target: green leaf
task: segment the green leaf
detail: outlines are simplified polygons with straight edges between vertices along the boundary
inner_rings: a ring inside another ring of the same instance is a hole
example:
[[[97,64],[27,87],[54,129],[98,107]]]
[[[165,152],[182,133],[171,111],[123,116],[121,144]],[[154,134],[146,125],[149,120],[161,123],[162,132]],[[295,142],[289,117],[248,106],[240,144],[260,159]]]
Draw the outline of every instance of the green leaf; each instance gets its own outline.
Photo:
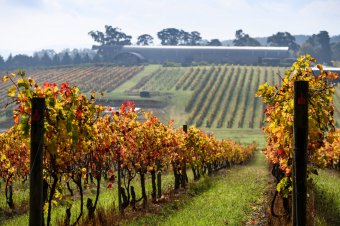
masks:
[[[18,87],[23,87],[27,89],[29,88],[29,85],[26,80],[25,80],[21,78],[17,80],[19,81],[16,83],[18,83]]]

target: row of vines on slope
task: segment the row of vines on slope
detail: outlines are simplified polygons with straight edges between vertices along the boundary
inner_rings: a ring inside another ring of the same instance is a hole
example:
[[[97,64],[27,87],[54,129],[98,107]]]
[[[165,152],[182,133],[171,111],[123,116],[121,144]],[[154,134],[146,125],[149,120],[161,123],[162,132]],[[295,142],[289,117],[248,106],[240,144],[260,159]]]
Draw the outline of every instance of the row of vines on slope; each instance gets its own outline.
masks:
[[[130,79],[138,73],[143,70],[144,66],[123,67],[121,66],[81,66],[83,67],[57,68],[43,69],[37,70],[33,70],[28,72],[32,77],[36,78],[36,82],[40,84],[46,81],[49,81],[53,83],[60,84],[66,81],[72,84],[77,84],[79,88],[82,92],[90,92],[94,90],[98,92],[109,92],[117,88],[117,87]],[[6,83],[1,86],[0,92],[0,98],[5,99],[7,94],[7,90],[11,85]],[[4,107],[5,102],[1,102],[0,107]]]
[[[201,69],[202,75],[197,74],[196,77],[197,84],[194,89],[191,98],[185,108],[185,111],[189,114],[188,119],[188,124],[193,124],[198,127],[219,128],[260,128],[263,120],[262,114],[264,105],[254,98],[253,93],[256,91],[254,86],[261,82],[269,80],[269,84],[273,84],[279,81],[282,68],[230,65],[219,65]],[[198,68],[188,70],[187,77],[193,77]],[[211,73],[214,68],[219,73]],[[185,86],[178,85],[178,89]]]
[[[315,76],[310,66],[317,61],[309,55],[305,55],[298,58],[296,62],[292,65],[291,69],[287,70],[282,80],[281,84],[277,84],[272,86],[267,83],[260,85],[256,96],[261,97],[266,105],[265,112],[265,124],[263,128],[266,136],[267,144],[264,153],[274,166],[272,172],[278,182],[277,187],[277,191],[283,198],[285,203],[289,203],[288,201],[292,193],[292,185],[293,181],[292,177],[293,159],[293,128],[294,106],[294,81],[308,81],[309,85],[308,104],[308,148],[307,152],[308,164],[307,174],[317,173],[317,167],[334,166],[339,165],[339,133],[335,133],[333,98],[335,90],[333,79],[339,78],[336,73],[326,72],[320,64],[317,65],[320,71],[319,75]],[[291,212],[286,205],[286,214]],[[308,179],[312,178],[308,176]]]
[[[117,112],[96,104],[94,92],[89,99],[81,93],[77,87],[71,87],[67,82],[58,86],[54,83],[45,83],[41,87],[31,78],[26,77],[25,72],[19,71],[18,75],[10,74],[3,77],[4,82],[10,80],[13,84],[8,90],[8,95],[18,105],[12,114],[15,124],[12,128],[0,135],[0,176],[6,183],[6,196],[9,207],[14,208],[14,203],[11,199],[13,182],[24,180],[29,176],[29,141],[31,113],[31,100],[35,97],[45,98],[46,106],[45,110],[44,158],[44,207],[47,225],[51,223],[51,213],[53,205],[57,205],[63,198],[71,182],[77,187],[81,203],[79,213],[74,222],[70,222],[72,204],[67,208],[65,224],[77,224],[84,213],[84,190],[91,179],[96,185],[96,195],[95,200],[87,199],[88,218],[93,219],[100,194],[100,187],[103,177],[107,182],[107,187],[111,188],[115,179],[115,175],[123,176],[125,183],[125,188],[118,188],[122,193],[122,209],[131,205],[134,209],[138,200],[143,200],[143,206],[146,207],[147,199],[145,187],[145,181],[146,175],[151,174],[152,180],[152,200],[154,201],[161,196],[161,177],[163,172],[172,169],[175,177],[175,190],[185,186],[187,182],[186,170],[190,165],[196,181],[202,175],[231,164],[239,164],[249,160],[256,148],[255,144],[245,147],[228,140],[220,141],[192,126],[186,133],[181,130],[173,128],[172,123],[164,124],[151,113],[145,113],[143,122],[138,120],[133,102],[125,102]],[[134,189],[130,184],[137,175],[140,179],[142,198],[137,200]],[[104,110],[109,110],[111,114],[103,114]],[[70,194],[74,192],[69,188]]]
[[[192,111],[192,114],[189,116],[188,121],[189,124],[193,124],[194,120],[198,117],[197,122],[198,123],[196,123],[198,127],[202,125],[202,116],[205,116],[208,109],[203,105],[208,104],[212,101],[213,95],[215,94],[214,90],[215,90],[214,86],[216,82],[218,76],[220,72],[220,68],[217,68],[211,67],[206,76],[207,80],[206,78],[207,83],[204,85],[204,89],[200,90],[197,97],[197,103]],[[202,101],[204,99],[207,101]]]

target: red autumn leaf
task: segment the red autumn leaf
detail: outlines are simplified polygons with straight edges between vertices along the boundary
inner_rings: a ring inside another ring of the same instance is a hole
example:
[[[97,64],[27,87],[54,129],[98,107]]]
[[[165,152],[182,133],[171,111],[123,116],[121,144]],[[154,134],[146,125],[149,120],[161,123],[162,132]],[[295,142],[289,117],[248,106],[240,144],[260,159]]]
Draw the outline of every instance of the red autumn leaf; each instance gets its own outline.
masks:
[[[94,169],[96,168],[96,164],[94,163],[93,162],[91,168]]]
[[[45,88],[49,87],[49,83],[47,82],[46,81],[43,85],[44,89]]]
[[[19,107],[19,110],[22,114],[24,111],[24,106],[21,104]]]
[[[114,183],[115,181],[115,175],[111,175],[109,179],[110,182]]]
[[[69,96],[71,92],[68,90],[65,92],[65,96],[68,97]]]
[[[76,117],[79,121],[82,117],[82,114],[83,112],[81,108],[78,108],[76,112]]]
[[[61,89],[65,89],[69,87],[69,83],[67,82],[61,84]]]
[[[109,183],[107,187],[107,188],[111,189],[112,187],[112,183]]]
[[[15,124],[19,124],[19,115],[15,115],[14,117],[13,115],[14,122]]]
[[[60,87],[60,92],[66,94],[64,95],[68,96],[70,92],[69,89],[69,83],[62,83]]]
[[[111,176],[112,174],[113,176],[113,170],[111,169],[110,168],[107,172],[107,174]]]
[[[286,155],[285,151],[282,149],[278,149],[278,154],[282,156],[283,157],[287,156]]]

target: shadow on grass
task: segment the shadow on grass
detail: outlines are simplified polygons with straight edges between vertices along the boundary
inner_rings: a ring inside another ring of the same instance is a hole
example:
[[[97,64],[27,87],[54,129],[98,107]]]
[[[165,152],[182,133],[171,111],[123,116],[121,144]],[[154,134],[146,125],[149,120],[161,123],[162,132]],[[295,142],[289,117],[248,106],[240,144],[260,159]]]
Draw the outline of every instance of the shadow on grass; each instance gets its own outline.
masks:
[[[180,210],[184,208],[193,201],[196,196],[199,196],[208,191],[216,186],[215,180],[218,180],[219,175],[214,175],[210,177],[204,177],[197,181],[189,183],[186,190],[181,190],[176,193],[172,190],[165,194],[163,199],[156,203],[156,205],[150,203],[147,208],[147,211],[135,218],[131,222],[131,217],[129,217],[129,213],[125,215],[124,219],[121,220],[121,222],[115,222],[123,225],[156,225],[160,222],[170,217],[174,214]],[[132,216],[136,216],[136,212],[134,212]]]
[[[185,207],[188,203],[192,202],[194,197],[198,196],[208,191],[215,186],[214,180],[214,176],[212,177],[206,177],[202,178],[198,181],[193,182],[189,184],[188,188],[186,190],[182,190],[176,194],[173,190],[168,192],[166,195],[168,197],[165,202],[162,203],[162,206],[163,210],[159,213],[155,213],[156,215],[160,214],[164,217],[169,217],[170,214],[179,210]]]
[[[28,200],[25,200],[20,203],[21,204],[16,205],[14,209],[10,209],[9,207],[0,207],[0,224],[1,226],[1,222],[6,222],[4,221],[10,220],[28,213],[29,209],[29,204]]]
[[[332,196],[328,194],[321,188],[317,186],[314,187],[315,197],[315,201],[317,212],[327,223],[327,225],[332,226],[336,226],[340,225],[340,206],[336,205],[336,200]]]

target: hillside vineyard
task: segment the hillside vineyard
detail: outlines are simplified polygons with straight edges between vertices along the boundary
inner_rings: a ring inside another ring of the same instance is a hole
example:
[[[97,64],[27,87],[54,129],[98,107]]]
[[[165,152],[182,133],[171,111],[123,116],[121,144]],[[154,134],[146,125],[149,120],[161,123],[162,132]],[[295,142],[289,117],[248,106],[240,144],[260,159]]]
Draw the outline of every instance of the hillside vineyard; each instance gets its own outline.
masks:
[[[146,91],[159,95],[163,93],[170,95],[175,95],[178,91],[186,94],[189,98],[185,101],[183,111],[186,115],[187,124],[203,128],[259,128],[263,125],[264,113],[263,115],[264,106],[258,98],[254,95],[259,85],[267,81],[269,85],[280,84],[281,78],[284,74],[285,68],[281,67],[248,66],[232,65],[220,65],[185,67],[171,67],[153,66],[150,70],[149,66],[133,66],[129,67],[108,65],[91,65],[89,66],[67,67],[62,68],[36,69],[27,71],[27,75],[40,83],[45,81],[52,82],[59,84],[66,81],[73,85],[79,86],[80,90],[85,93],[89,93],[93,91],[100,92],[104,92],[104,97],[113,98],[113,103],[116,94],[115,91],[120,87],[126,83],[133,83],[127,89],[122,91],[125,95],[134,94],[134,96],[128,97],[132,99],[142,91]],[[340,119],[340,91],[336,89],[334,101],[335,107],[335,117],[337,123]],[[1,84],[0,95],[1,100],[0,107],[6,106],[7,90],[11,84],[7,83]],[[138,75],[143,73],[143,77]],[[338,122],[335,126],[339,127]]]

